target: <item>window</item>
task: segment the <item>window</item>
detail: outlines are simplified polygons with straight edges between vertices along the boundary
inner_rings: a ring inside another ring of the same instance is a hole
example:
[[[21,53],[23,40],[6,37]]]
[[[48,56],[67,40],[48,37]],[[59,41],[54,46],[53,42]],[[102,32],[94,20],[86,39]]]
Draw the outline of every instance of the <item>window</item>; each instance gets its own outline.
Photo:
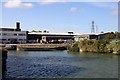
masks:
[[[26,41],[26,39],[23,40]]]
[[[19,39],[19,41],[22,41],[24,39]]]
[[[19,34],[19,36],[25,36],[25,34]]]
[[[2,41],[6,41],[8,39],[2,39]]]
[[[14,36],[17,36],[17,34],[14,34]]]
[[[3,33],[3,35],[7,35],[7,33]]]

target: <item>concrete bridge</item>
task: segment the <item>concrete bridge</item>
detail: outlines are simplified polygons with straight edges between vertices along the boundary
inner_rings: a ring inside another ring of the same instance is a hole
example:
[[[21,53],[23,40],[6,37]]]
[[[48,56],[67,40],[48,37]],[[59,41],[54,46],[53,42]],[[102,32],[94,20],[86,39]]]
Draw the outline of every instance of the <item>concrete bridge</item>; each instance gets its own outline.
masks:
[[[14,46],[15,47],[17,51],[24,50],[63,50],[67,49],[67,45],[69,44],[42,44],[37,43],[33,44],[0,44],[0,46],[6,47],[7,46]]]

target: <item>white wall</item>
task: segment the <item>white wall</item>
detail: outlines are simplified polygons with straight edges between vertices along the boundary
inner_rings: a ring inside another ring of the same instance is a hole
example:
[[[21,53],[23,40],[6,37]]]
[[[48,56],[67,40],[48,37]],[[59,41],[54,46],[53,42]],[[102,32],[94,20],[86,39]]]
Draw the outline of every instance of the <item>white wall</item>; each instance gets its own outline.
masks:
[[[27,32],[25,31],[0,31],[0,40],[3,39],[7,39],[5,40],[9,42],[8,39],[17,39],[18,42],[26,42],[27,36]],[[25,35],[20,35],[20,34],[24,34]],[[21,39],[23,40],[18,40]],[[5,34],[7,35],[4,35]],[[15,35],[16,34],[18,35]]]

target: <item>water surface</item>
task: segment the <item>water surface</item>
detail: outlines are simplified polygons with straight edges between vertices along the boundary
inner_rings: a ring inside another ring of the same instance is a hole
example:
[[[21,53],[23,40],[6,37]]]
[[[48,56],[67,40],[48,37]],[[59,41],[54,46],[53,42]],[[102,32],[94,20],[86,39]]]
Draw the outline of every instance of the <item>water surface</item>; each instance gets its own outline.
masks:
[[[19,51],[21,52],[13,51],[9,51],[8,53],[7,66],[7,70],[5,74],[6,77],[9,78],[15,78],[13,77],[20,78],[118,78],[118,57],[117,55],[105,54],[81,53],[76,53],[65,51]]]

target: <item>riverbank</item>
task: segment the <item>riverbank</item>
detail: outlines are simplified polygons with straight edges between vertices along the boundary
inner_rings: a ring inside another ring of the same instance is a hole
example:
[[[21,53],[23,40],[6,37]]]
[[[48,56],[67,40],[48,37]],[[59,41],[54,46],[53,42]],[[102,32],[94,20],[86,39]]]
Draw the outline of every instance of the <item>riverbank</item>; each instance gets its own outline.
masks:
[[[76,52],[87,52],[102,53],[110,53],[120,55],[120,41],[116,42],[111,42],[107,40],[82,40],[79,42],[74,42],[70,44],[67,48],[69,51]]]

